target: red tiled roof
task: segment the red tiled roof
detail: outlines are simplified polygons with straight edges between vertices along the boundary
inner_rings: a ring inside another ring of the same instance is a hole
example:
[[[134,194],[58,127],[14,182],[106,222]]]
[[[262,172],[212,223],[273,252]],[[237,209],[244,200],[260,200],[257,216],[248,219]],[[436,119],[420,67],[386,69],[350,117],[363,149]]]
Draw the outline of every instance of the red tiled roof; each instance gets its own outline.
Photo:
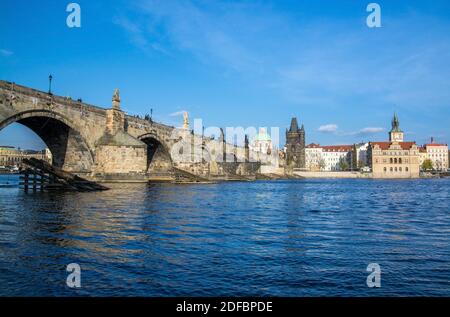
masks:
[[[370,142],[370,145],[378,145],[382,150],[386,150],[389,149],[389,148],[392,143],[393,142]],[[415,142],[398,142],[403,150],[407,150],[411,149],[412,146],[416,144]]]
[[[345,152],[352,151],[353,147],[352,145],[335,145],[331,146],[323,146],[324,151],[333,152]]]

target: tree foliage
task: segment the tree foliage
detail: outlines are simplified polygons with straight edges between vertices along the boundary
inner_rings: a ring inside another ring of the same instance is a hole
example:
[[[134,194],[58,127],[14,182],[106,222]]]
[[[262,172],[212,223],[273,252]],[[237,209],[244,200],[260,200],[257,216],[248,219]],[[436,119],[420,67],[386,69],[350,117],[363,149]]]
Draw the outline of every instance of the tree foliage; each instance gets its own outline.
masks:
[[[422,170],[432,170],[433,168],[433,164],[431,160],[430,159],[426,159],[422,164]]]

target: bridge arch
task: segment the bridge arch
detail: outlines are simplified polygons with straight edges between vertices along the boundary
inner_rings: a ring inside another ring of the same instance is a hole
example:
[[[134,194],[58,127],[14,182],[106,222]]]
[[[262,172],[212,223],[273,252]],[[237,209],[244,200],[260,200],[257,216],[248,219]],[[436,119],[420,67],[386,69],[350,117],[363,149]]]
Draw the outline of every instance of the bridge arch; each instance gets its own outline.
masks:
[[[150,133],[146,133],[138,137],[139,140],[143,142],[147,145],[147,172],[151,174],[160,174],[171,173],[173,169],[173,162],[170,153],[170,149],[166,142],[155,133],[151,131]]]
[[[39,136],[47,146],[51,152],[53,157],[53,165],[75,173],[91,173],[94,163],[94,153],[84,138],[73,123],[65,116],[51,110],[44,110],[30,110],[17,113],[7,118],[0,122],[0,131],[6,127],[13,123],[18,123],[27,127]]]

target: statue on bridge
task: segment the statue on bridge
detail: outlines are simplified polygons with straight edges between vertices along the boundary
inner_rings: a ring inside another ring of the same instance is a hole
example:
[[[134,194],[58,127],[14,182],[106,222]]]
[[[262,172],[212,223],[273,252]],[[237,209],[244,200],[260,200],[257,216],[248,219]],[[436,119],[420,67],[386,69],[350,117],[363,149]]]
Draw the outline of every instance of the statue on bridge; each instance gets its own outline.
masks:
[[[183,129],[189,129],[189,122],[188,113],[185,111],[183,114]]]
[[[118,110],[120,110],[120,102],[119,89],[116,88],[114,92],[114,94],[112,100],[112,108]]]

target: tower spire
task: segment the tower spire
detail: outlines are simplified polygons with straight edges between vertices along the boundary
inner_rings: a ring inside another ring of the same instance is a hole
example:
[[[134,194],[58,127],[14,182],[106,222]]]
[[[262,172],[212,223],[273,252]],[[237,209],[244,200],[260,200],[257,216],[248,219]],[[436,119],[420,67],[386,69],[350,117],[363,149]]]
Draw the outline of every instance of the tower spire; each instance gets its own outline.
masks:
[[[392,120],[392,130],[390,131],[395,132],[400,132],[400,125],[399,120],[396,113],[394,111],[394,116]]]
[[[399,142],[403,142],[404,135],[402,131],[400,129],[400,123],[397,115],[394,111],[394,116],[391,123],[392,127],[391,131],[389,133],[389,138],[390,142],[395,142],[393,141]]]
[[[298,118],[294,117],[291,119],[291,123],[289,132],[297,132],[298,130],[298,126],[297,119]]]

